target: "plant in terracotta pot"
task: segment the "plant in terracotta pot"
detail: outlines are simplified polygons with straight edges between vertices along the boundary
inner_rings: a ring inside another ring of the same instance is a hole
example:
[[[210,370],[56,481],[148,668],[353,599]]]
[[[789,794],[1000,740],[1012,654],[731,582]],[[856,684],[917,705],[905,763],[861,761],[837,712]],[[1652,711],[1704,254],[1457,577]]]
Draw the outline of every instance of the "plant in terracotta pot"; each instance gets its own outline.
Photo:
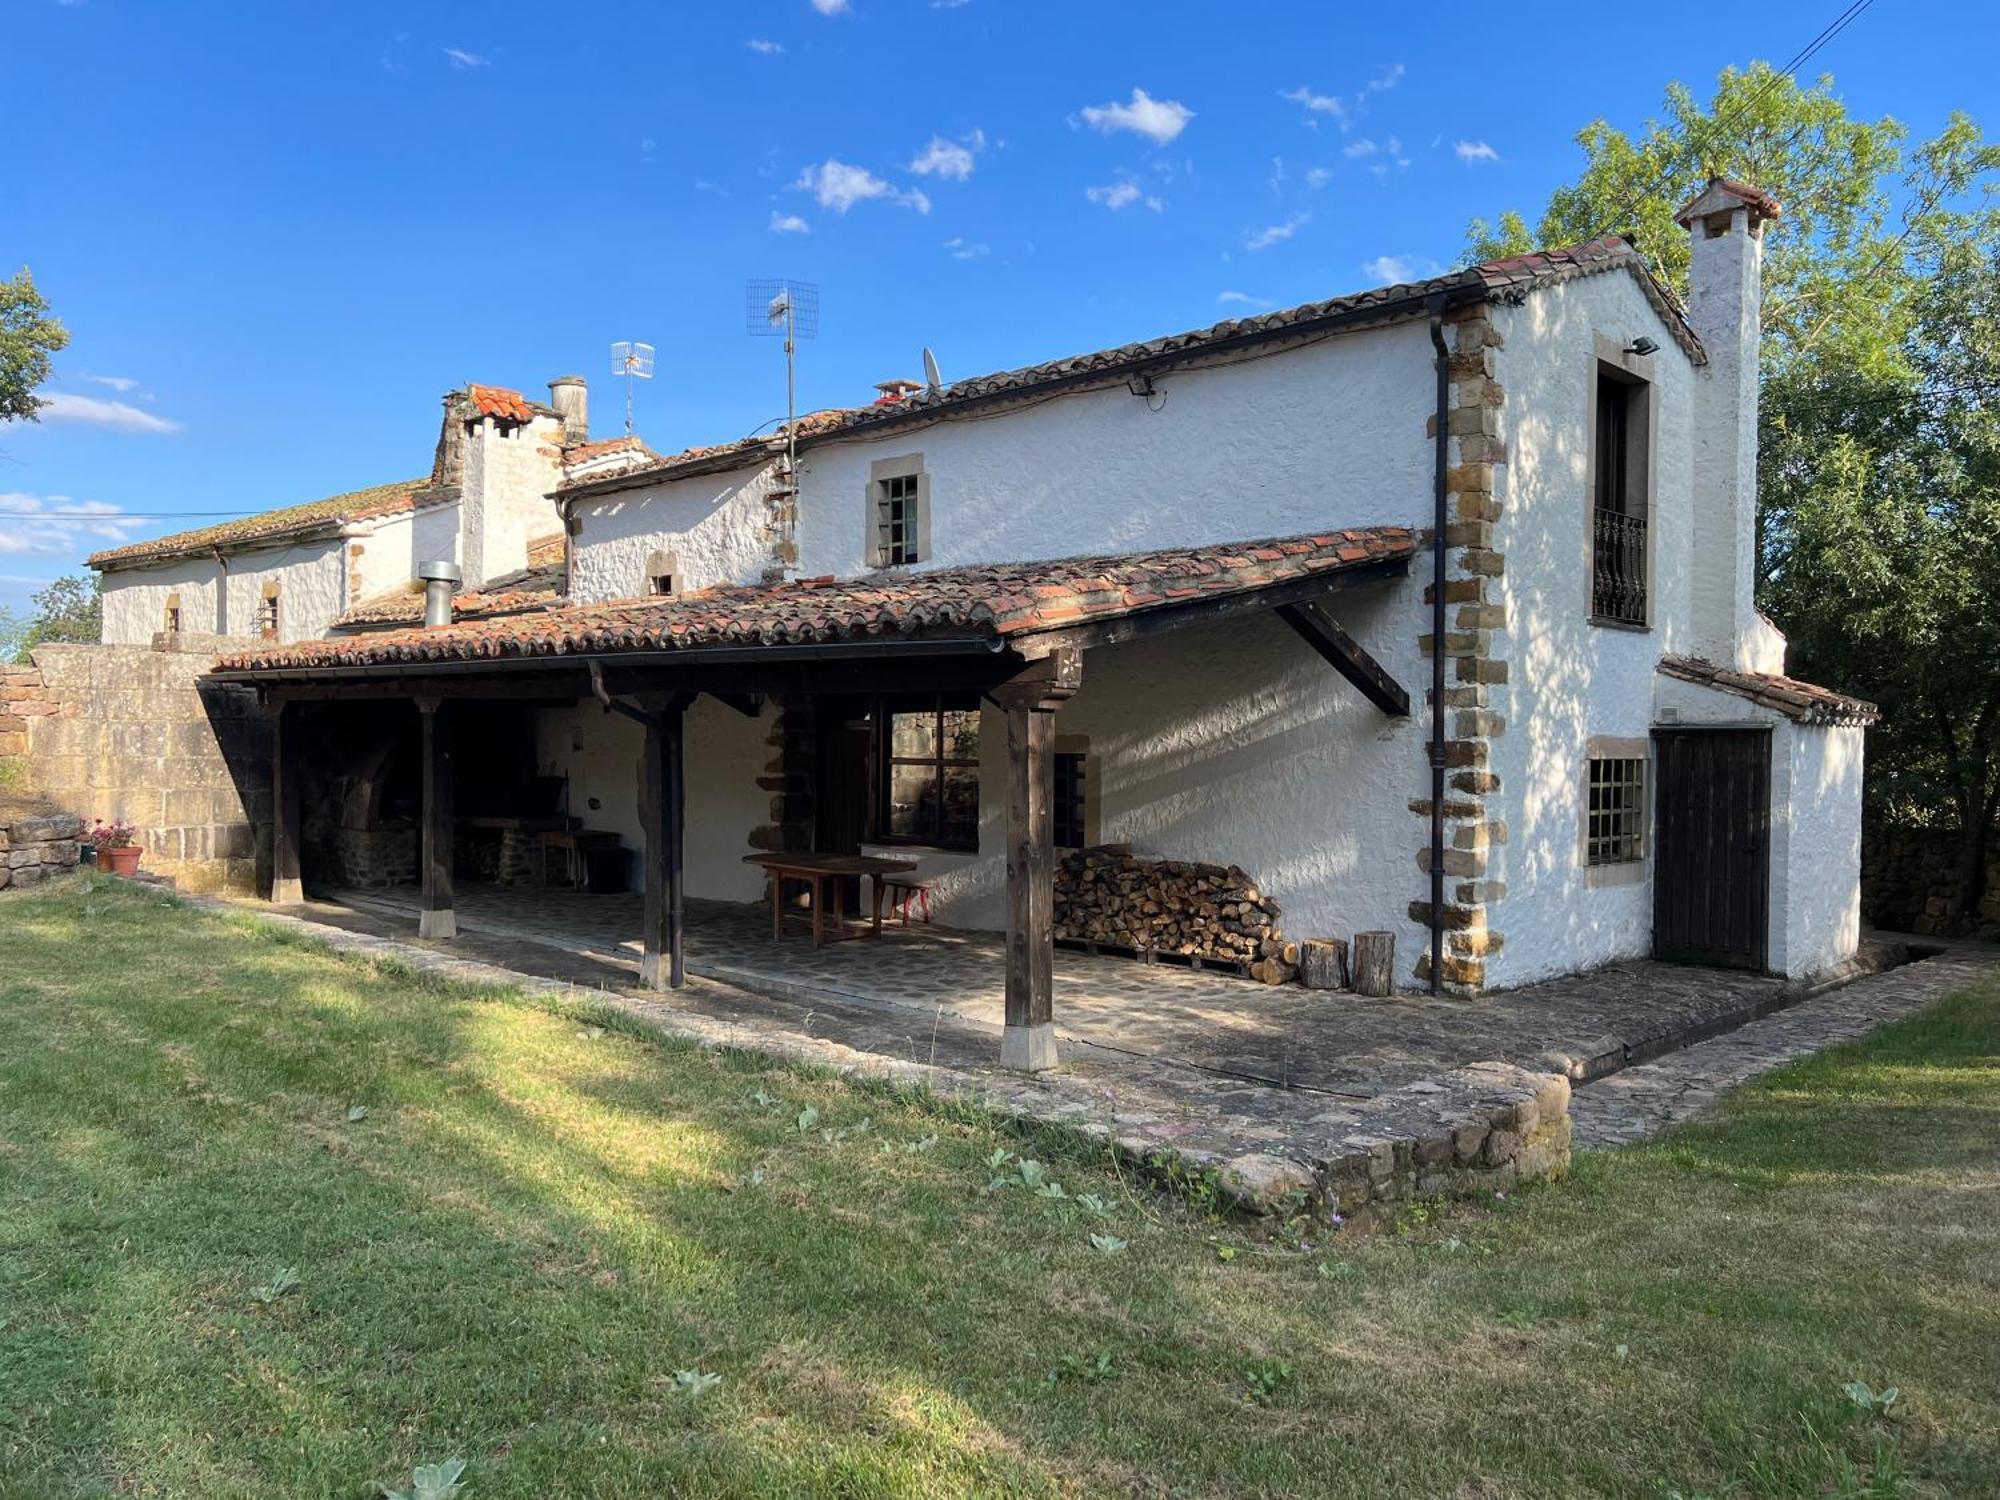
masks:
[[[137,829],[134,824],[123,820],[114,820],[108,823],[101,819],[94,819],[92,826],[82,837],[94,848],[97,866],[117,875],[128,876],[136,872],[143,851],[134,841]]]

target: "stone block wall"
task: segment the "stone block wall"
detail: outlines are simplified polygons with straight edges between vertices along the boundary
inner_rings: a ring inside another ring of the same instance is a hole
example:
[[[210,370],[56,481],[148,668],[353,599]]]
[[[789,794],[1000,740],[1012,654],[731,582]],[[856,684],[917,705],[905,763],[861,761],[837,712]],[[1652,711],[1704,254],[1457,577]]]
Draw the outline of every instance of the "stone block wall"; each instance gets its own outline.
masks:
[[[261,849],[268,855],[269,729],[251,691],[198,685],[214,654],[199,641],[183,641],[172,651],[140,646],[44,646],[33,651],[31,669],[9,669],[0,680],[0,760],[14,789],[88,819],[129,820],[137,826],[146,869],[174,877],[189,889],[256,889]]]
[[[1863,920],[1867,924],[1895,931],[1952,936],[1974,935],[2000,928],[2000,847],[1990,848],[1986,853],[1984,894],[1975,913],[1954,916],[1952,910],[1958,891],[1959,834],[1953,829],[1871,827],[1864,831],[1861,882]]]
[[[1422,636],[1424,654],[1442,651],[1447,659],[1445,698],[1447,717],[1443,927],[1446,934],[1441,988],[1452,994],[1478,996],[1486,987],[1486,959],[1501,950],[1503,937],[1490,921],[1505,891],[1502,863],[1508,825],[1488,806],[1501,790],[1499,774],[1489,765],[1490,744],[1505,732],[1510,667],[1503,648],[1508,624],[1504,555],[1493,548],[1495,527],[1502,514],[1508,450],[1501,432],[1505,393],[1495,374],[1502,338],[1483,305],[1459,313],[1450,328],[1446,553],[1446,633],[1442,642]],[[1428,926],[1433,919],[1428,897],[1410,903],[1410,920]],[[1426,985],[1432,976],[1428,946],[1418,954],[1413,977]],[[1418,869],[1428,879],[1432,855],[1427,836],[1417,850]],[[1432,802],[1425,797],[1409,804],[1428,830]],[[1435,415],[1427,420],[1427,435],[1435,435]],[[1426,586],[1425,603],[1434,602],[1434,588]]]
[[[82,820],[71,813],[19,819],[0,826],[0,890],[23,888],[67,872],[79,864]]]

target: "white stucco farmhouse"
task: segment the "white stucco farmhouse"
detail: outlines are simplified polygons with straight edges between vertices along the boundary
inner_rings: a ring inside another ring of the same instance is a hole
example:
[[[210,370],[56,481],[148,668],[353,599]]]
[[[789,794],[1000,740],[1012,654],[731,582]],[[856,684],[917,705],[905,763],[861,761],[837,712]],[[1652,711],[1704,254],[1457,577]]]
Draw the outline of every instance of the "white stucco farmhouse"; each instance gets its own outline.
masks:
[[[1008,932],[1008,1058],[1029,1067],[1051,1060],[1048,946],[1060,935],[1115,943],[1118,921],[1082,933],[1074,850],[1102,850],[1138,875],[1129,927],[1257,960],[1260,978],[1289,977],[1290,949],[1241,946],[1239,905],[1188,918],[1144,909],[1148,860],[1231,867],[1282,910],[1284,939],[1393,932],[1399,983],[1473,994],[1644,954],[1812,977],[1840,966],[1857,948],[1862,737],[1873,708],[1783,676],[1784,641],[1753,604],[1761,228],[1781,210],[1757,189],[1719,179],[1681,214],[1694,246],[1685,313],[1616,237],[1386,288],[802,418],[790,432],[661,456],[635,443],[589,445],[551,409],[448,408],[465,441],[457,554],[475,585],[542,528],[564,536],[563,592],[530,600],[464,597],[451,624],[387,630],[353,605],[408,578],[346,579],[347,609],[219,660],[217,681],[254,684],[278,712],[275,889],[285,895],[313,860],[299,812],[299,728],[416,705],[420,726],[422,872],[429,931],[451,931],[451,744],[471,733],[595,830],[634,852],[646,891],[647,977],[675,981],[681,894],[754,901],[768,877],[745,851],[899,858],[942,924]],[[198,550],[171,539],[107,558],[107,634],[154,627]],[[538,454],[541,510],[475,537],[475,472],[500,473],[503,452]],[[343,782],[350,808],[382,795],[366,775]],[[424,547],[396,542],[397,568]]]

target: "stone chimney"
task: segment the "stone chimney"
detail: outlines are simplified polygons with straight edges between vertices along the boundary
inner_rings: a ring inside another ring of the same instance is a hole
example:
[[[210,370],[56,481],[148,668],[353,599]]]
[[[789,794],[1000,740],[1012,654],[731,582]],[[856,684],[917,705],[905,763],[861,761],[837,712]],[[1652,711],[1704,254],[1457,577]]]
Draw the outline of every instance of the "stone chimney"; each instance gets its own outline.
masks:
[[[1697,374],[1694,396],[1693,540],[1690,612],[1695,652],[1719,664],[1741,670],[1782,671],[1783,640],[1755,609],[1758,415],[1763,228],[1782,213],[1778,201],[1755,187],[1718,176],[1676,216],[1692,237],[1689,283],[1690,320],[1707,353],[1707,366]]]
[[[580,375],[563,375],[549,382],[551,405],[560,416],[563,424],[565,446],[571,446],[588,442],[587,397],[586,380]]]

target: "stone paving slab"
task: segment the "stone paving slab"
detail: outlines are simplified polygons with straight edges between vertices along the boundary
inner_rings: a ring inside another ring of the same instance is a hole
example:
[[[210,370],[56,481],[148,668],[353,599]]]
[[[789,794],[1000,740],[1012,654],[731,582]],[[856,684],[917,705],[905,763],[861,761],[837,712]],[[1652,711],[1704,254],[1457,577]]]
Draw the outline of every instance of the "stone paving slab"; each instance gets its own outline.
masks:
[[[1416,995],[1374,998],[1258,983],[1215,973],[1060,950],[1054,956],[1056,1028],[1063,1042],[1120,1051],[1269,1084],[1320,1091],[1360,1101],[1456,1066],[1493,1059],[1581,1081],[1770,1010],[1797,998],[1775,977],[1644,962],[1622,963],[1470,1002]],[[998,1033],[1004,1006],[1004,948],[1000,936],[920,926],[888,928],[881,942],[843,942],[815,951],[802,936],[772,942],[766,908],[696,899],[687,902],[689,972],[806,1005],[877,1005],[917,1011],[929,1026],[936,1013]],[[634,977],[639,959],[640,897],[475,885],[455,896],[460,930],[568,948]],[[334,892],[325,921],[336,906],[390,916],[406,931],[415,924],[413,891]]]
[[[1670,1126],[1706,1117],[1726,1091],[1780,1066],[1920,1012],[2000,966],[2000,948],[1985,951],[1968,946],[1857,981],[1731,1031],[1577,1088],[1571,1106],[1578,1146],[1609,1147],[1644,1141]]]

